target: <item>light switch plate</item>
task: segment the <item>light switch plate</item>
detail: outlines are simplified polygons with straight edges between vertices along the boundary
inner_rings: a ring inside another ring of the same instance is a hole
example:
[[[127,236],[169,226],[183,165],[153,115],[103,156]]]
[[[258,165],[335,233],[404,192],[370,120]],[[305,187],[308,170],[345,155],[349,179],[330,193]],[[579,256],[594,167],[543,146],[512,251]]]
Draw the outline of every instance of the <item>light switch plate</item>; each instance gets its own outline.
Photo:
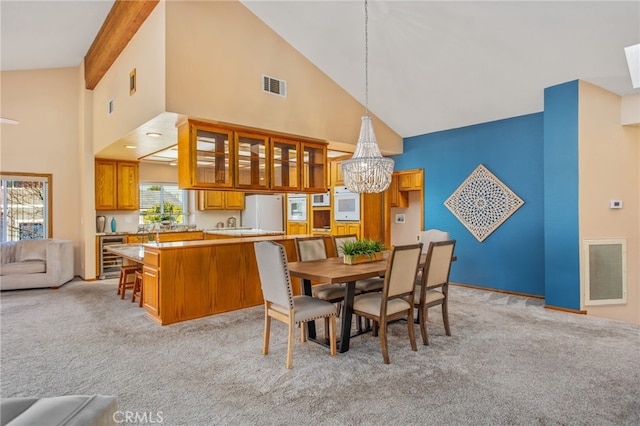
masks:
[[[610,203],[610,208],[613,209],[620,209],[622,208],[623,204],[622,200],[611,200]]]

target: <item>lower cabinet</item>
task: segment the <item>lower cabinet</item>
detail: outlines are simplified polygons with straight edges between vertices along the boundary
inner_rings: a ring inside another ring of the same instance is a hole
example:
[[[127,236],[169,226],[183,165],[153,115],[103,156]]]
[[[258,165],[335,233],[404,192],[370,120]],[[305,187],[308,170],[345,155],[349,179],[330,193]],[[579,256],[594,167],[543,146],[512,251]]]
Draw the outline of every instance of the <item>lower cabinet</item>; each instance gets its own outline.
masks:
[[[347,235],[356,234],[359,238],[361,237],[360,226],[360,222],[336,222],[335,227],[335,232],[332,233],[335,235]]]
[[[157,268],[152,266],[149,266],[145,263],[143,269],[143,306],[148,313],[155,319],[158,320],[160,316],[159,283],[159,272]],[[145,252],[145,262],[147,261],[147,255]],[[157,255],[154,254],[156,258],[157,261]]]
[[[308,224],[307,222],[288,222],[287,225],[287,235],[302,235],[307,234],[309,233]]]

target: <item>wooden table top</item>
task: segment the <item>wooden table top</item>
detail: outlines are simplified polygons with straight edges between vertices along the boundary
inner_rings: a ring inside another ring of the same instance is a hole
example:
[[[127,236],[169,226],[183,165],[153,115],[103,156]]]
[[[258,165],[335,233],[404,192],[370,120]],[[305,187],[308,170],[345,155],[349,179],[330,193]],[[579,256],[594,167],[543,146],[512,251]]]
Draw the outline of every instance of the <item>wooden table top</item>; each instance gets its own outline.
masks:
[[[330,258],[312,261],[298,262],[292,262],[288,263],[290,275],[295,277],[328,283],[341,283],[360,280],[385,275],[387,264],[387,258],[380,261],[358,264],[354,265],[344,264],[342,257],[332,257]]]

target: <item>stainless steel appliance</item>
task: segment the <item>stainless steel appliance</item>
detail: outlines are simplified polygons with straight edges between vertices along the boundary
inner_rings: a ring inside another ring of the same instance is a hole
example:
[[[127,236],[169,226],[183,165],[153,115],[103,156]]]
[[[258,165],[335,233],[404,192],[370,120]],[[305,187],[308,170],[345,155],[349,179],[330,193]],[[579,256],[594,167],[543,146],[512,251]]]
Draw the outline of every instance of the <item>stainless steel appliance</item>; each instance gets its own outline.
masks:
[[[317,207],[330,206],[330,191],[325,192],[327,193],[316,194],[312,194],[311,197],[312,206]]]
[[[273,231],[283,231],[284,227],[283,222],[283,195],[277,195],[253,194],[255,195],[245,195],[245,208],[242,212],[242,226],[254,229]]]
[[[115,277],[118,277],[120,273],[120,268],[123,263],[123,257],[106,250],[109,245],[120,244],[125,244],[126,240],[126,235],[104,235],[99,237],[99,279],[103,279]]]
[[[307,194],[288,194],[287,197],[287,207],[288,221],[300,221],[302,222],[307,221]]]
[[[346,186],[334,187],[334,217],[336,221],[360,222],[360,194],[349,191]]]

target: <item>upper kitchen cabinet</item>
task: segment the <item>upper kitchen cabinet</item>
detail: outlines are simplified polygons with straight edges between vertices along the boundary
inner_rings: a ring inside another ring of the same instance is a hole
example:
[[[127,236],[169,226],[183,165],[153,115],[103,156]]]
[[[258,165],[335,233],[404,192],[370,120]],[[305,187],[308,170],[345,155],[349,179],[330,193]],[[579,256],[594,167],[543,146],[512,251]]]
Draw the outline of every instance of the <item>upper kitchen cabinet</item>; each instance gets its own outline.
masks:
[[[198,210],[243,210],[245,205],[244,200],[244,192],[226,191],[202,191],[198,191]]]
[[[235,190],[254,193],[295,192],[325,192],[327,188],[327,144],[321,141],[236,125],[221,123],[209,123],[193,120],[189,120],[178,127],[178,185],[183,189]]]
[[[107,159],[95,159],[95,206],[96,210],[137,210],[139,207],[139,166],[137,162],[109,160]]]
[[[178,185],[184,189],[210,189],[233,188],[234,183],[232,174],[233,156],[233,130],[222,127],[217,127],[206,123],[189,120],[178,127]]]
[[[307,142],[302,142],[303,162],[302,175],[303,192],[326,192],[327,182],[327,154],[326,145]]]
[[[273,166],[271,170],[271,188],[280,191],[301,191],[300,144],[299,142],[276,138],[272,138],[271,145],[271,156]]]
[[[415,170],[401,171],[397,172],[398,182],[398,191],[420,191],[423,187],[423,179],[424,173],[422,169],[417,169]]]
[[[256,134],[244,132],[235,132],[235,158],[236,188],[251,191],[262,190],[266,190],[270,188],[269,182],[270,178],[268,171],[270,170],[269,137],[265,135]]]

